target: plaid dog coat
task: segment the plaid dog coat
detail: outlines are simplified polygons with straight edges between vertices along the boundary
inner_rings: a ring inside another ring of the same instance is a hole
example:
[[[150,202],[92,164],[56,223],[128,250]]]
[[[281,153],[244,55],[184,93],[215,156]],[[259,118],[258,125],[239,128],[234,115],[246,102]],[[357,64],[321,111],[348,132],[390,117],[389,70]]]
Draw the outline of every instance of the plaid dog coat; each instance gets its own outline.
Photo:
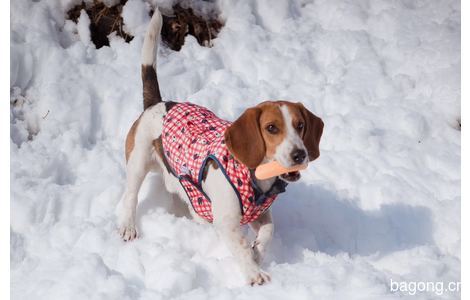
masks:
[[[210,159],[216,162],[235,191],[239,199],[242,216],[240,224],[246,224],[255,220],[267,209],[271,206],[278,193],[284,192],[287,184],[278,178],[270,191],[263,193],[256,185],[252,179],[252,174],[246,166],[238,162],[229,151],[225,144],[224,135],[225,130],[231,123],[217,117],[214,113],[203,107],[189,103],[180,103],[175,105],[168,111],[163,120],[162,143],[166,160],[173,175],[177,177],[185,191],[193,208],[198,215],[212,223],[213,219],[211,207],[211,201],[202,188],[202,179],[204,167]]]

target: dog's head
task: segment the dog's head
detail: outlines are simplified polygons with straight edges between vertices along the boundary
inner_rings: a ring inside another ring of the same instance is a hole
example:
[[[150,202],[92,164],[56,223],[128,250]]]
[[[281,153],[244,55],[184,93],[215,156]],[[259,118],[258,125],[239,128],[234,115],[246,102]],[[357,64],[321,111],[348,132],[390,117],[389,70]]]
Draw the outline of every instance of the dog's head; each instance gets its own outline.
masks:
[[[225,132],[225,140],[228,147],[236,159],[252,170],[262,163],[276,160],[285,167],[290,167],[312,161],[320,156],[319,145],[324,126],[323,121],[308,110],[300,103],[295,103],[284,101],[267,101],[246,110]],[[297,181],[300,177],[299,171],[281,175],[286,181]]]

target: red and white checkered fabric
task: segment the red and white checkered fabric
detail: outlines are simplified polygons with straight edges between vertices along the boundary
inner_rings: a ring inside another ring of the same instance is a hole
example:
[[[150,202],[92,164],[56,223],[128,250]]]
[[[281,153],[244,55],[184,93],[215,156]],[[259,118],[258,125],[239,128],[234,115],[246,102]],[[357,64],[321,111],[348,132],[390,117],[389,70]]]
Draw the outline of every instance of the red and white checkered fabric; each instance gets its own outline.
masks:
[[[255,194],[251,182],[251,175],[249,169],[234,158],[229,151],[224,140],[224,132],[231,123],[217,117],[214,113],[203,107],[190,103],[179,103],[172,107],[164,118],[162,136],[162,142],[165,155],[174,175],[178,177],[196,213],[211,223],[213,218],[210,200],[202,189],[201,184],[203,168],[208,159],[213,159],[225,173],[227,178],[235,190],[239,197],[242,215],[241,224],[247,224],[257,219],[276,199],[276,195],[269,197],[260,205],[255,205]]]

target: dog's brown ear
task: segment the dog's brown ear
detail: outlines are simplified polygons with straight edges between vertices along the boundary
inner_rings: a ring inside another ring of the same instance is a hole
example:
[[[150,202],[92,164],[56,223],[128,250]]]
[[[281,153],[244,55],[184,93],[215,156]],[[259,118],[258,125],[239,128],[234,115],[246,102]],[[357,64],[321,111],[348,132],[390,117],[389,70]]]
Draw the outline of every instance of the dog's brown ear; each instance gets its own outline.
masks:
[[[266,150],[264,140],[261,134],[259,122],[259,118],[261,113],[261,108],[254,107],[246,110],[225,132],[225,141],[228,148],[237,160],[251,169],[256,168],[264,158]]]
[[[319,157],[320,153],[319,147],[320,141],[323,131],[324,125],[323,121],[312,113],[307,109],[300,103],[300,110],[302,114],[305,121],[305,130],[302,138],[304,144],[307,149],[309,157],[309,161],[312,161]]]

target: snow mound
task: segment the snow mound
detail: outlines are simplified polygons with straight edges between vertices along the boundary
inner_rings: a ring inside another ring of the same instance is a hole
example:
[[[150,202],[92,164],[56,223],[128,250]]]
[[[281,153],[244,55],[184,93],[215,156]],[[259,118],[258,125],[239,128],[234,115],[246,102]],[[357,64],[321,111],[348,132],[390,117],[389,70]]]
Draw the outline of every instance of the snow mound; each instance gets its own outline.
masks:
[[[199,225],[189,219],[189,212],[164,191],[157,174],[147,177],[139,197],[138,219],[142,239],[124,244],[117,235],[115,211],[124,188],[124,138],[131,124],[141,113],[140,55],[149,7],[143,0],[128,1],[124,11],[127,29],[136,35],[129,44],[117,36],[110,36],[110,46],[97,49],[90,42],[86,14],[77,24],[65,18],[65,12],[80,1],[21,0],[11,1],[11,291],[12,299],[280,299],[344,299],[349,298],[396,299],[410,294],[390,291],[390,281],[460,281],[460,132],[457,125],[460,115],[460,3],[456,1],[275,1],[217,1],[225,24],[211,48],[202,47],[189,35],[179,53],[160,47],[158,66],[160,85],[164,99],[193,102],[206,106],[225,119],[234,120],[246,108],[266,99],[285,99],[302,102],[325,121],[320,158],[305,171],[300,183],[292,184],[273,206],[275,233],[264,267],[274,279],[270,284],[257,288],[246,287],[234,260],[210,225]],[[439,295],[431,291],[418,293],[413,299],[457,299],[460,294],[449,292]]]

